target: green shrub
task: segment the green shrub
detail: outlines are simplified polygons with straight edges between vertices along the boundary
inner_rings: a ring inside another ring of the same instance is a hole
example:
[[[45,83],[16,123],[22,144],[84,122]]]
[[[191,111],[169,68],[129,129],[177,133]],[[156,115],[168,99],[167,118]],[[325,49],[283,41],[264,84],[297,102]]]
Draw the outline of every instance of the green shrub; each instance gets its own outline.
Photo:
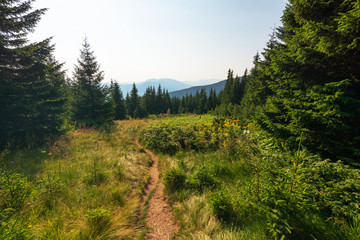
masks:
[[[186,179],[186,174],[181,170],[172,168],[168,171],[167,171],[164,177],[164,184],[167,190],[174,192],[181,189],[182,188],[184,188]]]
[[[121,164],[119,164],[115,167],[114,172],[115,178],[120,181],[124,181],[126,177],[125,176],[125,167]]]
[[[32,226],[27,224],[23,222],[18,218],[14,218],[16,219],[10,219],[9,221],[5,222],[0,221],[0,239],[13,240],[20,240],[31,239],[27,234]]]
[[[111,224],[110,219],[111,221],[111,216],[109,211],[103,208],[94,208],[96,209],[91,209],[87,211],[87,222],[90,229],[91,236],[94,237],[104,233],[105,231],[109,229]]]
[[[31,190],[29,183],[26,177],[21,176],[21,175],[14,172],[15,171],[11,171],[4,169],[0,169],[0,210],[10,208],[14,209],[18,212],[22,208],[26,200],[30,194]]]
[[[334,163],[327,160],[315,161],[310,164],[307,172],[309,184],[311,184],[311,195],[314,196],[317,201],[318,207],[324,211],[330,212],[332,216],[340,220],[344,218],[347,220],[351,220],[352,216],[356,216],[360,215],[360,210],[359,206],[360,200],[360,171],[357,169],[353,169],[339,161]]]
[[[43,177],[38,180],[39,201],[41,202],[45,209],[51,211],[55,205],[57,201],[58,198],[60,197],[64,190],[64,186],[60,179],[60,178],[57,177],[53,175],[48,175],[45,177]]]
[[[236,216],[235,212],[234,214],[234,209],[229,196],[227,195],[222,191],[215,191],[209,195],[208,202],[212,209],[212,211],[217,217],[225,222],[230,222],[235,220]]]
[[[107,176],[103,171],[100,166],[100,162],[102,159],[98,156],[96,155],[92,157],[92,162],[90,167],[89,165],[90,171],[90,173],[85,176],[84,181],[86,184],[91,185],[99,185],[104,182],[107,178]]]
[[[89,174],[85,175],[84,180],[83,179],[84,183],[85,183],[89,185],[99,185],[104,182],[107,178],[107,175],[101,171],[99,170],[97,171],[95,171]]]
[[[111,192],[111,200],[117,204],[122,207],[125,205],[126,197],[127,193],[127,189],[123,189],[117,188]]]
[[[216,182],[214,178],[208,171],[204,166],[201,166],[193,175],[191,180],[191,184],[197,191],[201,192],[205,190],[207,188],[212,188],[216,187]]]

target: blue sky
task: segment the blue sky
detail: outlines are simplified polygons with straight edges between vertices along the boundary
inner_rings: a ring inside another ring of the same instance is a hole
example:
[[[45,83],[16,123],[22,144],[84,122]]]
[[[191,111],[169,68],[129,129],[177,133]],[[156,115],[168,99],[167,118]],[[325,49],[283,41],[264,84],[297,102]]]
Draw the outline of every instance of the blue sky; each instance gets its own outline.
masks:
[[[86,36],[105,75],[106,81],[114,79],[122,83],[140,82],[150,78],[171,78],[185,82],[206,81],[225,79],[228,68],[233,69],[236,74],[242,75],[246,68],[252,68],[252,60],[257,51],[261,52],[268,40],[274,26],[281,26],[281,16],[286,4],[286,0],[100,0],[37,0],[33,8],[48,8],[47,12],[37,26],[35,32],[28,36],[31,41],[39,41],[51,36],[56,45],[55,56],[59,61],[64,62],[68,75],[72,76],[73,67],[79,56],[84,37]]]

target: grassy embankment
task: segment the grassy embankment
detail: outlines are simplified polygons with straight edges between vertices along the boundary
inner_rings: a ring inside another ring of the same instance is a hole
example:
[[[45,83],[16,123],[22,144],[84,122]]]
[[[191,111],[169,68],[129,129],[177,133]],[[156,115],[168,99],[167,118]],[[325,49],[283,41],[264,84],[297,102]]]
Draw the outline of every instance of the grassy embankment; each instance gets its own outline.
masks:
[[[134,145],[134,138],[136,130],[141,122],[133,122],[125,121],[117,123],[117,129],[111,133],[104,133],[94,130],[87,130],[81,129],[71,132],[50,146],[46,147],[22,149],[3,152],[1,156],[0,183],[0,239],[133,239],[144,234],[140,225],[141,217],[139,199],[147,179],[148,174],[149,156],[143,151]]]
[[[217,120],[210,116],[180,117],[151,122],[141,134],[141,143],[160,154],[159,166],[163,174],[165,185],[173,204],[176,217],[180,223],[181,228],[177,235],[177,239],[327,239],[360,239],[360,171],[338,162],[332,162],[310,153],[299,144],[298,149],[294,151],[289,150],[286,143],[271,139],[253,125],[241,126],[235,121],[227,119]]]

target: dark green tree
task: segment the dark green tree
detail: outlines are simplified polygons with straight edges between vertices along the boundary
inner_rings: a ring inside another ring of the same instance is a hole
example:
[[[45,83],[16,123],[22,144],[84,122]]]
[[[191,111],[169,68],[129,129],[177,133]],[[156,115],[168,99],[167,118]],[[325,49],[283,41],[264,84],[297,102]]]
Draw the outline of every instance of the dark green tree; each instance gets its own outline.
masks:
[[[196,113],[201,114],[203,114],[207,112],[207,95],[205,90],[204,88],[199,92],[197,92],[196,100],[197,104]]]
[[[48,139],[52,139],[62,133],[65,119],[63,113],[64,113],[65,99],[63,93],[63,87],[65,83],[64,74],[59,63],[54,60],[52,53],[55,47],[50,44],[50,38],[37,43],[29,43],[26,37],[29,32],[33,31],[37,23],[47,9],[32,10],[33,0],[25,1],[20,0],[16,1],[5,0],[0,2],[0,119],[0,145],[3,146],[10,142],[17,143],[32,144],[41,143]]]
[[[218,103],[217,98],[216,91],[211,88],[208,99],[207,100],[207,108],[208,110],[212,110],[215,109]]]
[[[227,78],[224,89],[223,88],[222,93],[221,104],[227,105],[228,104],[234,102],[233,95],[234,88],[233,90],[234,84],[234,75],[233,70],[229,69],[228,71]]]
[[[147,87],[144,95],[142,98],[144,111],[149,114],[155,114],[156,112],[156,106],[155,102],[156,98],[156,91],[154,87]]]
[[[159,85],[156,94],[155,103],[155,107],[156,113],[166,113],[167,109],[166,103],[165,102],[164,93],[161,87],[161,85]]]
[[[177,114],[181,112],[179,112],[180,108],[181,102],[180,98],[176,97],[172,97],[171,100],[171,113],[173,114]]]
[[[181,99],[178,112],[179,114],[183,114],[187,112],[188,112],[186,103],[186,99],[184,95]]]
[[[143,109],[140,104],[140,98],[138,94],[138,91],[136,87],[135,83],[133,83],[133,86],[131,91],[130,94],[127,106],[128,112],[129,115],[134,118],[139,118],[144,116],[145,114],[144,110]]]
[[[241,112],[240,118],[244,124],[253,121],[256,115],[259,108],[265,104],[267,99],[271,93],[268,86],[268,82],[267,82],[270,78],[265,72],[264,68],[265,64],[260,58],[260,54],[258,52],[254,57],[253,63],[254,67],[250,70],[250,74],[248,77],[247,70],[244,74],[245,78],[243,77],[242,83],[244,88],[243,92],[243,96],[240,103],[242,111]],[[270,58],[267,55],[266,58]]]
[[[360,128],[358,123],[360,114],[360,2],[355,0],[327,1],[291,0],[285,10],[282,19],[284,27],[277,30],[278,42],[274,41],[267,48],[265,61],[260,67],[269,77],[267,83],[273,94],[267,98],[266,103],[261,112],[256,118],[260,125],[275,136],[287,140],[291,143],[299,142],[301,136],[304,144],[309,148],[335,160],[340,158],[348,162],[358,162],[360,154]]]
[[[74,93],[73,112],[73,119],[82,125],[89,127],[93,126],[97,127],[105,125],[111,124],[114,118],[114,109],[109,92],[106,86],[100,85],[104,78],[104,73],[100,71],[100,67],[96,60],[93,51],[91,51],[90,46],[86,38],[85,38],[78,63],[75,67],[73,89]]]
[[[126,118],[126,112],[125,103],[123,98],[123,94],[118,83],[116,81],[113,85],[112,93],[112,97],[114,102],[114,112],[115,116],[114,119],[117,120],[122,120]]]

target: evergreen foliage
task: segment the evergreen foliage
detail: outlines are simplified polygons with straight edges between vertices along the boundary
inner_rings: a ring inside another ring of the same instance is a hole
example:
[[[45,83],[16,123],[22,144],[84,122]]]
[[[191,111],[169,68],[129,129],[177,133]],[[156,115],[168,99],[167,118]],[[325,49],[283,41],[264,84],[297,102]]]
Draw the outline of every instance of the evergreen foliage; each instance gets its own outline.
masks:
[[[104,125],[110,124],[114,118],[114,108],[107,87],[102,85],[101,82],[104,78],[103,72],[100,71],[100,67],[96,60],[96,58],[91,50],[86,38],[85,38],[78,63],[75,67],[73,89],[74,93],[73,112],[73,119],[81,125],[88,127],[94,126],[97,127]]]
[[[133,118],[140,118],[145,117],[146,113],[140,103],[141,98],[140,97],[138,94],[138,91],[134,82],[133,85],[130,95],[131,96],[127,96],[128,98],[127,103],[128,101],[127,106],[128,114]]]
[[[7,0],[0,2],[0,116],[0,146],[10,143],[17,144],[32,144],[41,143],[46,140],[50,140],[62,133],[64,122],[65,101],[63,89],[65,83],[63,71],[61,69],[62,65],[57,62],[52,55],[54,48],[50,43],[51,38],[35,43],[29,43],[26,37],[29,32],[33,31],[37,23],[47,9],[42,9],[32,10],[32,6],[33,0],[27,1],[11,1]]]
[[[273,93],[266,100],[266,104],[255,118],[261,127],[277,137],[295,143],[303,132],[304,144],[310,149],[321,152],[323,156],[330,157],[335,160],[339,158],[349,163],[358,158],[360,153],[360,130],[358,122],[360,115],[360,43],[359,39],[360,33],[359,24],[360,18],[359,1],[319,1],[299,0],[290,2],[286,7],[282,20],[285,27],[277,29],[277,40],[271,39],[264,55],[265,59],[259,66],[261,73],[267,75],[266,82]],[[265,79],[260,76],[258,79]]]
[[[112,93],[112,97],[114,102],[114,111],[115,115],[114,119],[117,120],[122,120],[126,118],[126,110],[122,92],[118,83],[116,81],[113,85]]]

